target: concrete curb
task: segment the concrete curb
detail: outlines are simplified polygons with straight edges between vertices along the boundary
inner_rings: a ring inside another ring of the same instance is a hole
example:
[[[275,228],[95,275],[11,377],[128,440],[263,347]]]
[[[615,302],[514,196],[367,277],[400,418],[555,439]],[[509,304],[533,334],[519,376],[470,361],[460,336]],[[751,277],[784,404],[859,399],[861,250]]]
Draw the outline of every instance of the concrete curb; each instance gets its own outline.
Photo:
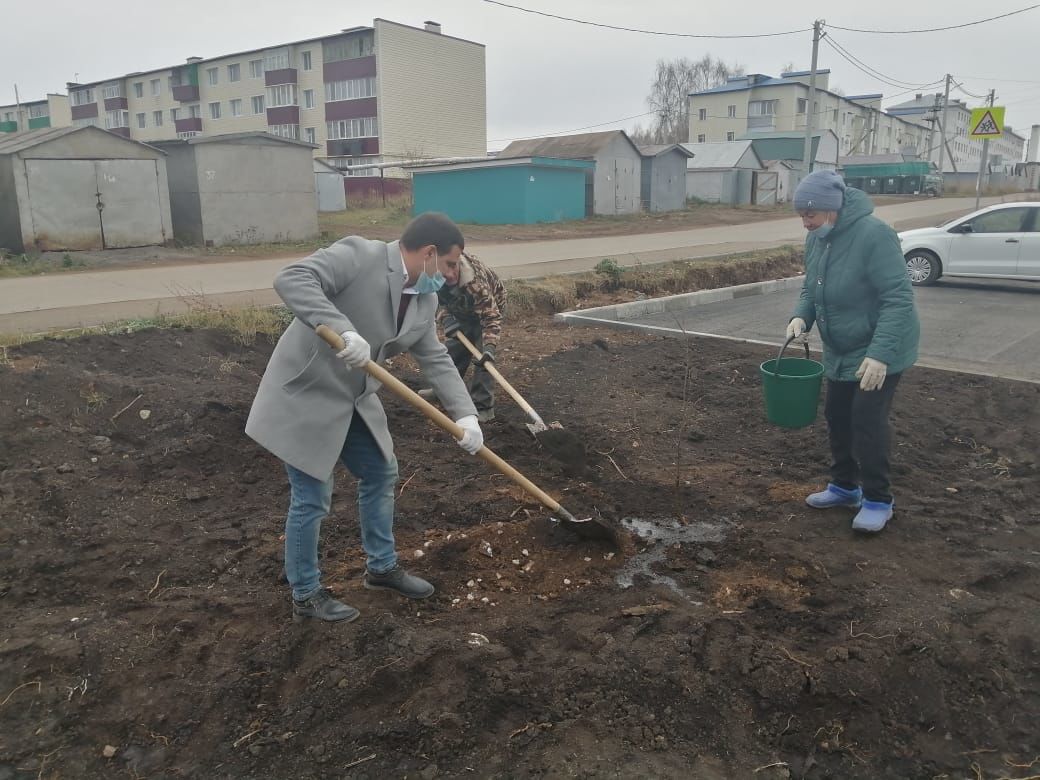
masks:
[[[567,324],[581,324],[580,320],[589,320],[601,324],[608,322],[620,323],[625,321],[662,313],[685,310],[699,305],[783,291],[802,286],[804,278],[800,276],[699,291],[688,293],[568,312],[556,313],[554,321]]]

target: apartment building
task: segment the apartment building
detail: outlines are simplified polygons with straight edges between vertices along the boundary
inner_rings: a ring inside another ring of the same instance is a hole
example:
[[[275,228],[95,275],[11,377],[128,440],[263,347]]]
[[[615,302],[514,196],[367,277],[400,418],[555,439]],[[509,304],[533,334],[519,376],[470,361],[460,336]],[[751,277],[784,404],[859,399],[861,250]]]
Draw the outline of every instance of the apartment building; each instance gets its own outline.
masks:
[[[0,106],[0,133],[9,133],[51,127],[66,127],[71,125],[71,115],[67,96],[59,94],[48,94],[45,99],[4,106]]]
[[[419,28],[377,18],[371,27],[355,27],[327,36],[209,58],[189,57],[184,64],[91,83],[68,83],[72,125],[95,125],[142,142],[259,130],[316,144],[315,156],[338,168],[424,157],[482,156],[486,154],[486,70],[484,45],[443,34],[436,21]],[[351,175],[379,175],[376,170],[356,170]]]
[[[951,98],[946,111],[946,129],[941,128],[943,113],[943,93],[925,95],[918,92],[914,99],[889,107],[890,114],[925,122],[936,120],[930,159],[938,166],[940,153],[940,139],[945,136],[946,148],[943,163],[944,173],[968,173],[977,172],[981,164],[982,141],[969,139],[971,108],[962,100]],[[1027,140],[1005,124],[1002,138],[990,140],[988,159],[990,171],[1012,175],[1016,164],[1022,162]]]
[[[784,72],[779,78],[761,74],[750,74],[731,77],[726,84],[689,95],[689,137],[691,143],[717,142],[738,139],[749,134],[804,131],[808,112],[810,72],[806,71]],[[817,70],[813,125],[816,130],[832,130],[838,138],[841,155],[896,153],[923,154],[927,146],[929,126],[919,118],[895,116],[881,109],[882,94],[843,96],[829,89],[830,70]]]

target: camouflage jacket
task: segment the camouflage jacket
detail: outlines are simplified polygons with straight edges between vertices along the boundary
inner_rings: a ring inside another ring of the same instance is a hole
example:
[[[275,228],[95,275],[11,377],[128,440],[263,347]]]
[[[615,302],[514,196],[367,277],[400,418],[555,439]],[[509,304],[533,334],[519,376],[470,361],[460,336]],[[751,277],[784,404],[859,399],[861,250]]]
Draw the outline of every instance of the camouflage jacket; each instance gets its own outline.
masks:
[[[479,323],[482,331],[482,338],[485,345],[497,346],[501,332],[502,318],[506,300],[506,291],[501,281],[493,271],[471,255],[461,257],[459,283],[451,287],[445,285],[438,293],[440,304],[437,321],[442,322],[449,315],[462,325]]]

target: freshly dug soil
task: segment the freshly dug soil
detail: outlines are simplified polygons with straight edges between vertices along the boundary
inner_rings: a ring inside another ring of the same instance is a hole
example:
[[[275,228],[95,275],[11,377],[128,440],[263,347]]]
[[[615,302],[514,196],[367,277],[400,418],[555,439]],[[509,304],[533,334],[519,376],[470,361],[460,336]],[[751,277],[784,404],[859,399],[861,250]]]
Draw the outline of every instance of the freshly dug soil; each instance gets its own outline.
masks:
[[[271,345],[241,346],[220,332],[174,330],[36,343],[8,350],[0,381],[0,778],[604,778],[1022,778],[1040,772],[1040,516],[1037,505],[1040,386],[918,369],[907,372],[894,407],[896,517],[880,537],[853,536],[850,511],[813,512],[802,498],[823,484],[827,458],[825,428],[783,431],[764,421],[757,368],[770,348],[608,334],[609,350],[590,346],[603,333],[561,330],[535,317],[512,325],[498,364],[547,421],[558,420],[587,446],[587,468],[575,477],[527,433],[523,414],[504,397],[485,433],[490,447],[581,517],[597,513],[627,529],[621,549],[579,539],[547,522],[545,511],[394,399],[385,398],[401,467],[397,536],[403,561],[439,587],[434,597],[420,603],[361,588],[362,561],[351,479],[343,472],[322,536],[324,582],[363,615],[352,625],[292,624],[287,588],[279,582],[287,484],[280,464],[242,435],[245,418]],[[392,369],[415,387],[422,385],[410,362],[400,359]]]

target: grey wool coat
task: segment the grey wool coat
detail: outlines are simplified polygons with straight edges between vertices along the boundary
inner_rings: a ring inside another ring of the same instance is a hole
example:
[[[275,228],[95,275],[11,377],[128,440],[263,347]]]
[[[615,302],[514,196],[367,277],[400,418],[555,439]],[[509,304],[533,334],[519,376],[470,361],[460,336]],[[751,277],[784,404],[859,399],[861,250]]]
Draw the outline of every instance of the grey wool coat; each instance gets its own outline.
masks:
[[[295,317],[278,342],[262,378],[246,424],[246,434],[283,461],[317,479],[326,480],[333,472],[354,414],[361,415],[388,461],[394,451],[385,413],[377,393],[382,384],[361,370],[348,368],[315,332],[316,325],[325,324],[338,333],[355,330],[372,346],[372,360],[378,362],[407,351],[414,357],[450,417],[456,419],[477,413],[464,384],[436,331],[435,314],[439,302],[436,294],[414,295],[398,333],[397,315],[405,279],[398,242],[387,243],[350,236],[282,269],[275,279],[274,288]]]

